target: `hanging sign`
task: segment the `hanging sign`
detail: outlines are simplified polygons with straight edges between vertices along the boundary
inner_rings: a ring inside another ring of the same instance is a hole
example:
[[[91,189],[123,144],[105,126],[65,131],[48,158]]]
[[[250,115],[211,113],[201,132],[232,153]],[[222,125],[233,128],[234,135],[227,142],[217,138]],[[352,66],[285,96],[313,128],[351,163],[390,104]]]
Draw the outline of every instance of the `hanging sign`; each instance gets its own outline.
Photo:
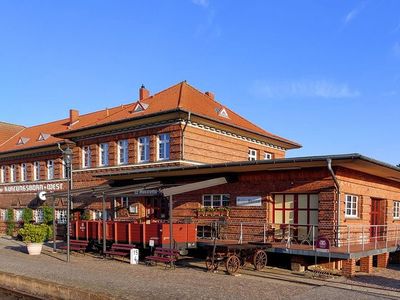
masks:
[[[317,239],[316,244],[316,251],[323,252],[329,252],[330,247],[330,243],[328,239],[323,237],[321,237]]]

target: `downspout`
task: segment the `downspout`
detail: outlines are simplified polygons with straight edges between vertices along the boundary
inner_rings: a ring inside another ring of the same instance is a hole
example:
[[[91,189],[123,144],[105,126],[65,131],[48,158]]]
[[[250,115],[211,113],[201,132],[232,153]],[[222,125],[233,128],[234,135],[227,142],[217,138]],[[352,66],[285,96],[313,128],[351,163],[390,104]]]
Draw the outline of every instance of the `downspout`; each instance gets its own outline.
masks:
[[[340,246],[340,223],[341,203],[340,190],[340,186],[335,174],[332,168],[332,159],[330,158],[327,159],[328,168],[334,181],[338,196],[337,215],[337,237],[336,235],[337,241],[337,246]]]
[[[190,121],[191,117],[191,112],[188,112],[188,116],[186,120],[185,119],[185,124],[182,130],[182,134],[181,147],[180,159],[183,160],[184,160],[185,144],[185,131],[189,121]]]

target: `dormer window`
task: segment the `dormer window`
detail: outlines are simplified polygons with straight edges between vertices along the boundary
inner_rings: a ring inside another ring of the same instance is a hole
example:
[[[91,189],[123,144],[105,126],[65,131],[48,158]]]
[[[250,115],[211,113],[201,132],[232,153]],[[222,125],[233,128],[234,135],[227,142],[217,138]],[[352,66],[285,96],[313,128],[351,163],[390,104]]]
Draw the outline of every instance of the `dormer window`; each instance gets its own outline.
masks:
[[[140,112],[146,110],[148,108],[148,104],[141,102],[138,101],[135,106],[133,110],[133,112]]]
[[[41,132],[37,140],[38,141],[43,141],[47,140],[50,136],[50,134],[42,133]]]
[[[17,143],[17,145],[22,145],[27,143],[30,139],[31,138],[24,137],[20,137],[20,138]]]
[[[229,116],[225,108],[221,108],[218,113],[218,116],[225,118],[229,118]]]

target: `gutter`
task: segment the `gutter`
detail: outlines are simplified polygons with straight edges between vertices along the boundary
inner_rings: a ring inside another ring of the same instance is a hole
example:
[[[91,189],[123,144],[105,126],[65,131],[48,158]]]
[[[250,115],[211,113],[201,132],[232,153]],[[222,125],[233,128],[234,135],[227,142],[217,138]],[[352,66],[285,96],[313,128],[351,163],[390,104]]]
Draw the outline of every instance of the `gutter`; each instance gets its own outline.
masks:
[[[337,240],[337,246],[339,246],[340,242],[340,231],[341,203],[341,196],[340,192],[341,192],[339,183],[335,174],[332,168],[332,160],[331,158],[327,158],[327,165],[328,169],[330,172],[335,184],[336,190],[338,195],[337,206],[337,232],[336,236]]]

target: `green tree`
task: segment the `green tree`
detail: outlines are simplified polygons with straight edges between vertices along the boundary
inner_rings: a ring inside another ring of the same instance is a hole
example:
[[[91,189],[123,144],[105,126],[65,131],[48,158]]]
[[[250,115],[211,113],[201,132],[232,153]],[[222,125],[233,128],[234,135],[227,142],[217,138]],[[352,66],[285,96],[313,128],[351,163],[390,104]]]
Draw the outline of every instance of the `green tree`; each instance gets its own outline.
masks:
[[[46,205],[42,207],[43,215],[43,223],[49,225],[51,225],[53,221],[53,208]]]
[[[32,222],[33,220],[33,212],[31,208],[24,208],[22,212],[22,217],[24,224],[27,224]]]
[[[14,214],[14,210],[12,208],[8,208],[10,209],[7,209],[7,215],[6,213],[7,222],[6,220],[7,225],[6,234],[10,236],[13,236],[15,228]]]

